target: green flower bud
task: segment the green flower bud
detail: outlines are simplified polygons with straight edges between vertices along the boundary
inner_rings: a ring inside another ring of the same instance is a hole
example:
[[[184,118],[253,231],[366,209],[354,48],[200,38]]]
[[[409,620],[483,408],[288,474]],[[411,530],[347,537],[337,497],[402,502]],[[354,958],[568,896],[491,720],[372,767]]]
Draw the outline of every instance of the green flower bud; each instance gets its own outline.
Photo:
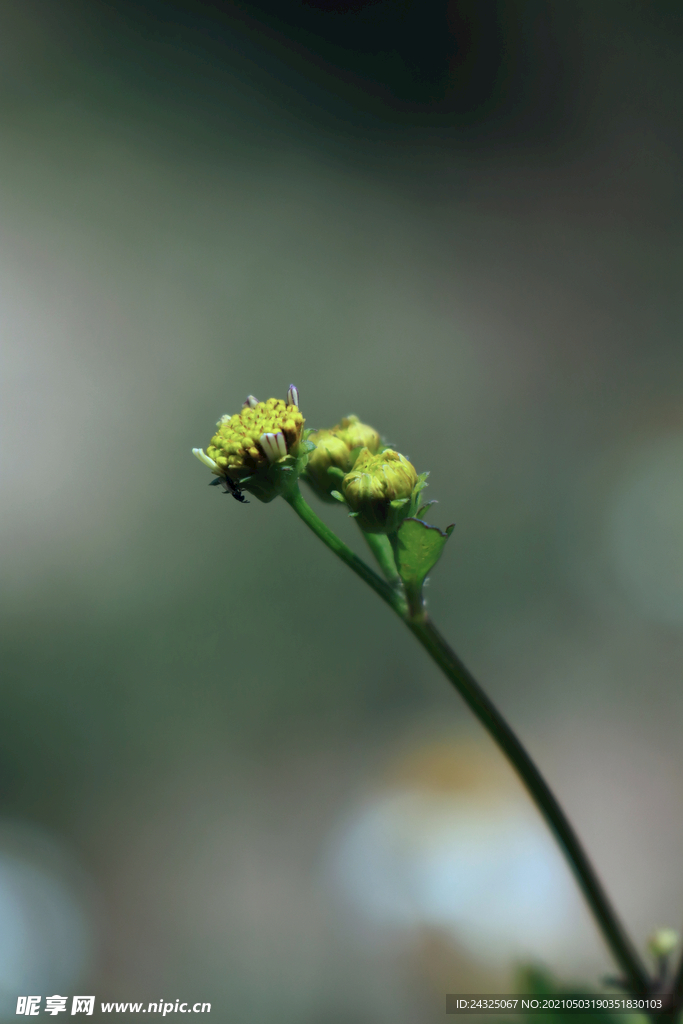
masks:
[[[343,496],[363,530],[370,533],[395,533],[403,519],[414,513],[418,494],[424,485],[424,479],[420,480],[413,465],[402,455],[390,449],[374,455],[368,448],[364,448],[357,457],[353,469],[342,479],[342,490]]]
[[[356,415],[352,415],[342,419],[339,424],[332,428],[333,432],[345,442],[349,450],[359,447],[366,448],[373,454],[377,453],[380,447],[381,441],[379,433],[371,426],[361,423]]]
[[[336,500],[331,496],[331,491],[339,488],[344,475],[351,467],[351,453],[344,440],[329,430],[322,430],[312,434],[310,439],[316,446],[309,456],[306,472],[306,479],[318,495],[324,500],[332,502]]]
[[[312,434],[309,440],[317,446],[309,458],[305,477],[313,489],[323,500],[333,502],[332,491],[339,490],[344,475],[350,471],[353,466],[359,448],[367,447],[373,454],[377,452],[381,445],[379,433],[373,428],[360,422],[357,416],[344,417],[334,428],[320,430]]]
[[[648,948],[652,955],[658,959],[667,957],[671,954],[678,944],[680,937],[679,933],[673,929],[669,928],[659,928],[652,933],[648,940]]]
[[[249,491],[262,501],[268,502],[288,488],[304,469],[311,446],[303,438],[304,417],[291,399],[299,394],[291,385],[287,402],[273,398],[261,403],[250,395],[239,414],[222,416],[216,425],[217,430],[205,452],[201,449],[193,449],[193,453],[213,471],[229,492],[238,498],[242,489]]]

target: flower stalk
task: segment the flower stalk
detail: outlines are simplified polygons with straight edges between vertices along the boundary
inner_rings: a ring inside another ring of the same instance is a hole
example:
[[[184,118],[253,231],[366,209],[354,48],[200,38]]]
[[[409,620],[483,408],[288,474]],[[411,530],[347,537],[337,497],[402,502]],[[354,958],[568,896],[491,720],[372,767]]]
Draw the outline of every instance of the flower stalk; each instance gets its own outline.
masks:
[[[617,915],[576,833],[540,772],[516,735],[469,671],[433,625],[424,608],[411,614],[405,598],[368,568],[318,517],[305,501],[298,488],[285,497],[293,509],[312,531],[355,572],[393,609],[440,668],[511,763],[561,846],[608,945],[627,978],[630,990],[643,995],[651,991],[648,973]],[[366,538],[379,536],[375,534],[366,534]]]
[[[419,506],[427,474],[419,474],[405,457],[382,444],[378,432],[350,416],[330,430],[304,431],[298,390],[291,384],[285,401],[259,402],[250,394],[238,416],[222,416],[206,453],[201,448],[192,451],[233,497],[243,501],[242,488],[266,503],[281,495],[306,525],[396,613],[454,687],[515,769],[564,853],[607,944],[623,973],[623,985],[640,997],[654,994],[663,985],[674,940],[665,928],[656,933],[659,978],[651,978],[621,922],[569,820],[526,749],[481,686],[434,626],[424,606],[423,587],[427,575],[437,562],[454,527],[442,531],[420,519],[428,505]],[[381,577],[362,560],[312,510],[300,492],[298,480],[302,475],[323,500],[344,502],[354,516],[385,578]],[[683,961],[675,976],[667,1007],[675,1006],[683,997]]]
[[[402,582],[396,566],[394,554],[389,537],[379,533],[368,533],[360,530],[388,582],[394,587],[401,588]]]
[[[404,596],[380,577],[335,534],[313,511],[302,496],[300,489],[296,486],[283,496],[297,514],[321,540],[388,604],[402,618],[406,607]]]

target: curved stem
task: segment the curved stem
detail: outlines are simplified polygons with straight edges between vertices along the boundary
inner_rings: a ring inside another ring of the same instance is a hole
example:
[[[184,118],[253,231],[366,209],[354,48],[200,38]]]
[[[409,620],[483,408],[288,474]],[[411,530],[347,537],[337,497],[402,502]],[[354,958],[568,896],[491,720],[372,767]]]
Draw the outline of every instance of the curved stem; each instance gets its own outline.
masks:
[[[369,585],[402,618],[405,610],[405,602],[402,595],[381,578],[339,538],[316,514],[305,501],[297,486],[282,496],[300,517],[326,545]]]
[[[649,976],[616,913],[575,831],[551,790],[521,742],[469,671],[426,616],[406,621],[408,627],[449,679],[514,767],[555,836],[567,859],[613,955],[623,970],[634,993],[645,994],[650,988]]]
[[[623,927],[578,837],[552,792],[524,747],[498,710],[422,610],[411,616],[403,595],[380,578],[319,519],[296,488],[284,496],[294,510],[322,541],[372,588],[400,617],[454,686],[514,767],[563,850],[608,945],[624,972],[633,993],[646,994],[652,988],[649,975]],[[683,988],[683,966],[676,984]]]

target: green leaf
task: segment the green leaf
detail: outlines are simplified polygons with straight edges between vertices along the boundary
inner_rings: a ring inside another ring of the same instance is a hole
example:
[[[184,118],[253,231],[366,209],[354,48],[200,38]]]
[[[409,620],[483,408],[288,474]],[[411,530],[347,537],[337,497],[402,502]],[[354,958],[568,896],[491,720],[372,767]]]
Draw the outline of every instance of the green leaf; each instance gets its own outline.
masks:
[[[412,590],[421,588],[425,578],[440,558],[443,549],[454,528],[453,524],[444,531],[421,520],[412,517],[404,520],[397,533],[394,547],[398,571],[406,587]]]
[[[557,979],[545,968],[537,965],[527,965],[518,970],[514,990],[521,995],[541,998],[556,997],[565,1000],[593,994],[597,998],[611,998],[604,994],[592,992],[590,985],[578,983],[564,982]],[[636,1011],[630,1018],[600,1011],[588,1009],[579,1016],[582,1024],[615,1024],[629,1020],[633,1021],[638,1019],[645,1024],[647,1017],[638,1015]],[[552,1024],[556,1021],[560,1024],[560,1019],[566,1015],[561,1012],[550,1010],[546,1013],[522,1014],[528,1024]]]
[[[316,449],[316,445],[312,442],[308,440],[304,439],[299,442],[298,449],[298,455],[308,454]]]
[[[332,497],[341,502],[345,504],[346,502],[344,497],[338,490],[334,490],[330,492]]]

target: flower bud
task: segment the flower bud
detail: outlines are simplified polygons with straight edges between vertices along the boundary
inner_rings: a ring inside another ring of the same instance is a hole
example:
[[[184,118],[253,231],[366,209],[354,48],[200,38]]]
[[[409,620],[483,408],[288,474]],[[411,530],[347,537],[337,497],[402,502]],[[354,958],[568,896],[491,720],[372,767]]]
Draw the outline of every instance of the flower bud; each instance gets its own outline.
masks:
[[[357,457],[354,467],[343,479],[341,489],[344,497],[364,532],[394,534],[403,520],[413,513],[420,482],[415,469],[404,456],[390,449],[374,455],[368,448],[364,448]]]
[[[314,490],[324,501],[335,502],[332,492],[340,489],[343,476],[352,469],[359,448],[368,448],[372,454],[377,452],[381,444],[379,433],[374,428],[360,422],[357,416],[350,416],[342,419],[334,428],[319,430],[311,435],[310,439],[316,446],[316,450],[310,454],[305,477]]]
[[[652,933],[648,940],[648,948],[652,955],[658,959],[667,957],[671,954],[678,944],[680,937],[678,932],[670,928],[659,928]]]
[[[352,415],[342,419],[336,427],[332,428],[333,432],[345,442],[349,450],[359,447],[367,448],[373,454],[379,450],[381,441],[379,433],[371,426],[361,423],[356,415]]]
[[[335,502],[330,492],[340,488],[344,474],[351,468],[351,453],[346,443],[331,430],[321,430],[312,434],[310,439],[317,447],[310,454],[306,471],[306,479],[320,497],[324,500]]]
[[[249,491],[265,503],[283,492],[303,471],[309,446],[303,439],[304,418],[295,404],[272,398],[265,402],[259,402],[250,395],[238,415],[223,415],[217,424],[217,430],[206,450],[193,449],[193,453],[219,477],[233,484],[228,488],[234,495],[235,487]],[[292,385],[288,398],[294,397],[296,390]]]

